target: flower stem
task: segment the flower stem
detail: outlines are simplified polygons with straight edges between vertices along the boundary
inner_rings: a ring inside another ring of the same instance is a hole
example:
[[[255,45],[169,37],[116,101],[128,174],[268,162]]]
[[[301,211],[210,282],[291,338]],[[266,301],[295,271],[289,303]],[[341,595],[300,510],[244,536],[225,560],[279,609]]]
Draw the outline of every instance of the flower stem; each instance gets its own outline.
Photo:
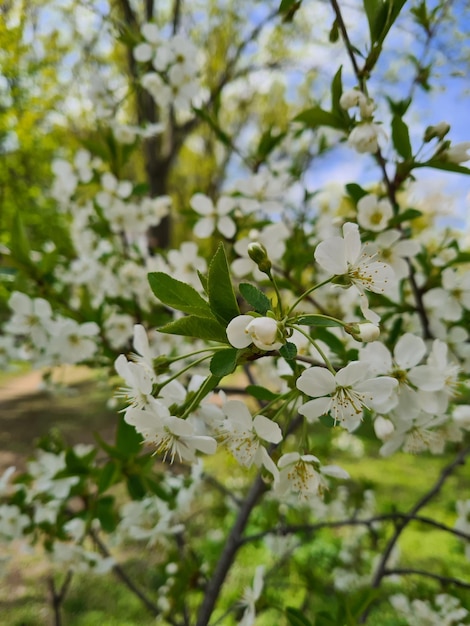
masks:
[[[322,286],[326,285],[327,284],[331,281],[333,277],[331,277],[315,285],[307,290],[300,296],[299,297],[290,308],[287,314],[289,316],[299,303],[311,293]]]

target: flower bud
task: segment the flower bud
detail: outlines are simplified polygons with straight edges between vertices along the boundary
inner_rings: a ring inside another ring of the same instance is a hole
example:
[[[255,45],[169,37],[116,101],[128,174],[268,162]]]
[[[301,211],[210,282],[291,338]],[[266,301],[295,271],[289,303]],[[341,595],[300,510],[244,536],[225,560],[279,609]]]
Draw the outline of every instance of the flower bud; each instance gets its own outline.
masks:
[[[432,126],[428,126],[425,131],[424,136],[424,141],[427,142],[431,141],[433,138],[437,138],[441,141],[447,133],[448,133],[450,129],[450,125],[446,122],[441,122]]]
[[[248,245],[248,254],[253,261],[258,265],[259,270],[269,275],[272,265],[271,261],[269,259],[266,248],[262,244],[258,242],[253,242]]]
[[[277,321],[269,317],[258,317],[253,319],[247,326],[245,331],[250,337],[255,346],[263,350],[277,350],[282,346],[284,342],[279,340],[281,337],[281,333]]]
[[[463,142],[450,146],[442,155],[446,161],[457,164],[465,162],[470,160],[470,142]]]
[[[357,341],[364,342],[370,342],[374,341],[378,339],[380,335],[380,330],[378,326],[370,322],[362,322],[364,323],[350,324],[346,324],[343,329]]]

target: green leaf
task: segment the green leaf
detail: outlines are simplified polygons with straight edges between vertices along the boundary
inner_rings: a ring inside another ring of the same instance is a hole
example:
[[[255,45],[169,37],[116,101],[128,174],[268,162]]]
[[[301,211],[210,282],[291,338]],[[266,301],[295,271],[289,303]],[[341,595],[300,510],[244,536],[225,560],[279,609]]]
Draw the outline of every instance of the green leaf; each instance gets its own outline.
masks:
[[[254,397],[259,400],[268,401],[275,399],[277,395],[268,389],[264,387],[257,385],[250,385],[246,387],[246,392],[250,395]]]
[[[148,491],[147,487],[144,480],[140,475],[135,474],[128,476],[126,483],[127,488],[128,492],[132,499],[137,500],[143,499],[147,495]]]
[[[174,309],[190,314],[198,315],[200,317],[213,317],[209,305],[198,293],[192,286],[176,279],[163,272],[153,272],[148,274],[148,280],[151,288],[155,296],[164,304]]]
[[[407,0],[363,0],[364,7],[366,14],[369,26],[370,35],[372,46],[382,44],[385,38],[398,16],[406,1]]]
[[[215,353],[210,362],[210,370],[213,375],[221,378],[230,374],[236,369],[237,365],[238,350],[234,348],[231,348],[219,351]]]
[[[414,167],[430,167],[436,169],[452,172],[465,174],[470,175],[470,168],[454,163],[446,161],[434,159],[423,163],[415,164]]]
[[[402,223],[406,221],[410,221],[414,219],[420,218],[423,214],[420,210],[409,208],[403,212],[394,217],[390,221],[390,226],[394,226]]]
[[[118,472],[118,465],[113,461],[108,461],[101,470],[98,480],[98,493],[101,494],[103,493],[113,484]]]
[[[371,42],[372,44],[380,43],[383,39],[382,35],[385,29],[389,7],[387,2],[383,0],[364,0],[363,3],[368,22]]]
[[[118,449],[113,446],[109,444],[103,439],[99,433],[95,432],[94,431],[93,435],[98,444],[110,457],[115,458],[121,460],[125,460],[125,456]]]
[[[291,626],[314,626],[305,616],[302,611],[293,607],[287,607],[285,611],[288,621]]]
[[[322,315],[309,314],[300,317],[296,320],[296,324],[313,326],[332,327],[343,327],[343,324],[337,320],[322,316]]]
[[[294,360],[297,355],[297,348],[295,344],[291,342],[286,342],[279,350],[280,355],[285,359],[288,360]]]
[[[203,288],[205,293],[207,294],[208,288],[207,286],[208,282],[207,276],[206,276],[203,274],[198,270],[197,271],[198,277]]]
[[[271,309],[271,302],[265,294],[256,287],[248,283],[240,283],[239,290],[244,299],[252,306],[253,306],[254,310],[262,315],[265,315],[267,311]]]
[[[331,88],[332,110],[335,114],[336,113],[341,116],[344,111],[340,105],[340,99],[342,95],[343,91],[342,84],[342,66],[340,66],[334,77],[332,81]]]
[[[335,19],[329,33],[329,42],[332,43],[336,43],[339,39],[339,24],[337,19]]]
[[[369,194],[368,193],[368,192],[364,190],[361,186],[355,183],[350,183],[345,186],[346,190],[348,194],[356,203],[363,197]]]
[[[235,317],[241,314],[240,312],[235,295],[230,276],[229,268],[223,245],[220,244],[216,252],[209,265],[208,278],[208,294],[211,311],[224,327]]]
[[[412,98],[407,98],[402,100],[395,101],[387,96],[387,99],[392,115],[401,117],[405,114],[409,107],[412,101]]]
[[[283,16],[283,22],[291,22],[295,14],[301,5],[301,0],[281,0],[278,12]]]
[[[406,160],[412,160],[412,147],[410,141],[408,128],[401,117],[397,116],[394,116],[392,122],[392,141],[397,152]]]
[[[88,465],[83,458],[76,455],[72,448],[66,451],[65,459],[66,463],[66,471],[69,476],[71,473],[75,475],[84,475],[89,474],[90,469]]]
[[[274,135],[271,128],[262,134],[257,149],[256,153],[256,157],[257,163],[261,163],[265,161],[267,157],[273,150],[282,140],[286,134],[285,132],[280,132]]]
[[[173,321],[158,328],[159,331],[164,333],[198,338],[202,339],[216,341],[229,344],[226,334],[226,328],[213,318],[205,318],[190,315]]]
[[[100,522],[102,529],[106,532],[113,532],[117,526],[118,518],[114,508],[114,496],[105,496],[100,498],[96,502],[95,515]]]
[[[320,106],[316,106],[304,111],[295,117],[293,121],[303,123],[309,128],[315,129],[321,126],[326,126],[343,130],[344,130],[348,127],[342,117],[334,113],[323,110]]]
[[[453,259],[451,263],[452,265],[460,263],[469,263],[470,261],[470,252],[463,251],[459,251],[458,256]]]
[[[142,438],[135,428],[126,422],[123,416],[121,416],[116,435],[116,449],[126,457],[133,456],[139,453],[142,447]]]

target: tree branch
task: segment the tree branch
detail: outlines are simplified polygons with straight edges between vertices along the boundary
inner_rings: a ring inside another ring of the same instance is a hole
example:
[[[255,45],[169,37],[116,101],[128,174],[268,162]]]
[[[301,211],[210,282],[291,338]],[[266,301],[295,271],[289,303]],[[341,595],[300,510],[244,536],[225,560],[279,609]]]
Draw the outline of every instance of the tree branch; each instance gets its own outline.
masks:
[[[236,520],[231,529],[226,541],[224,548],[218,561],[212,576],[205,589],[204,598],[199,610],[196,626],[207,626],[219,596],[226,577],[235,559],[237,552],[244,544],[242,537],[252,511],[256,506],[267,487],[262,477],[262,472],[259,472],[254,481],[245,499],[240,507]],[[291,423],[287,430],[286,435],[296,430],[303,419],[303,416],[298,416]],[[269,449],[270,452],[277,448],[279,444],[272,444]]]

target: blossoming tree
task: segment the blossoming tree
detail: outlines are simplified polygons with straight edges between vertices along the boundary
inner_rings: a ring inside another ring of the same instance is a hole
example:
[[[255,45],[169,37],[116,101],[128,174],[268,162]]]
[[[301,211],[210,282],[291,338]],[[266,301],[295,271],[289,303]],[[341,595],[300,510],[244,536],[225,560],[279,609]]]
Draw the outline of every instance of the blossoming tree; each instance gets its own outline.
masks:
[[[50,193],[68,226],[70,255],[59,253],[53,240],[36,251],[17,215],[6,261],[16,271],[8,303],[10,314],[0,337],[0,355],[5,365],[22,359],[46,369],[70,362],[107,370],[118,424],[114,443],[97,436],[97,446],[42,446],[21,475],[11,467],[0,480],[0,539],[34,544],[50,563],[50,585],[55,624],[60,624],[62,603],[77,571],[116,576],[162,624],[370,624],[468,623],[468,580],[416,565],[397,548],[412,523],[450,535],[463,559],[470,543],[470,495],[463,489],[456,496],[453,522],[422,515],[422,509],[443,490],[467,459],[470,422],[468,398],[470,292],[468,240],[463,232],[440,223],[430,201],[418,202],[412,194],[421,171],[426,169],[468,175],[469,143],[452,143],[450,124],[437,122],[415,134],[407,125],[417,84],[423,84],[423,62],[416,61],[409,96],[396,101],[382,85],[375,95],[373,78],[401,19],[424,33],[424,48],[429,50],[445,5],[430,10],[423,1],[409,9],[403,0],[365,0],[352,15],[335,1],[323,4],[285,0],[248,10],[249,32],[229,46],[223,72],[199,45],[204,26],[197,8],[186,14],[177,0],[171,11],[141,13],[123,0],[116,19],[131,81],[126,98],[137,106],[135,121],[116,115],[122,84],[114,95],[104,84],[93,85],[100,121],[99,141],[88,138],[70,161],[61,156],[51,164],[56,179]],[[352,462],[346,471],[334,458],[340,448],[384,458],[398,452],[422,453],[423,472],[433,455],[450,454],[434,482],[407,509],[377,510],[372,490],[358,488]],[[328,78],[328,94],[291,103],[292,73],[274,58],[273,46],[296,41],[295,26],[301,24],[302,42],[320,14],[329,23],[329,43],[341,59]],[[377,173],[373,184],[354,179],[343,186],[311,187],[316,161],[339,144]],[[127,574],[119,549],[130,541],[158,555],[158,584],[145,590]],[[279,77],[285,78],[283,96],[291,123],[266,128],[249,101],[262,91],[274,98]],[[180,196],[176,163],[192,150],[195,169],[207,159],[215,164],[209,181],[194,174],[188,198]],[[224,12],[208,5],[210,18],[223,25]],[[321,564],[313,563],[316,548],[329,545]],[[276,77],[266,88],[259,65]],[[415,576],[431,585],[414,587],[405,582]],[[355,19],[368,29],[365,41]]]

